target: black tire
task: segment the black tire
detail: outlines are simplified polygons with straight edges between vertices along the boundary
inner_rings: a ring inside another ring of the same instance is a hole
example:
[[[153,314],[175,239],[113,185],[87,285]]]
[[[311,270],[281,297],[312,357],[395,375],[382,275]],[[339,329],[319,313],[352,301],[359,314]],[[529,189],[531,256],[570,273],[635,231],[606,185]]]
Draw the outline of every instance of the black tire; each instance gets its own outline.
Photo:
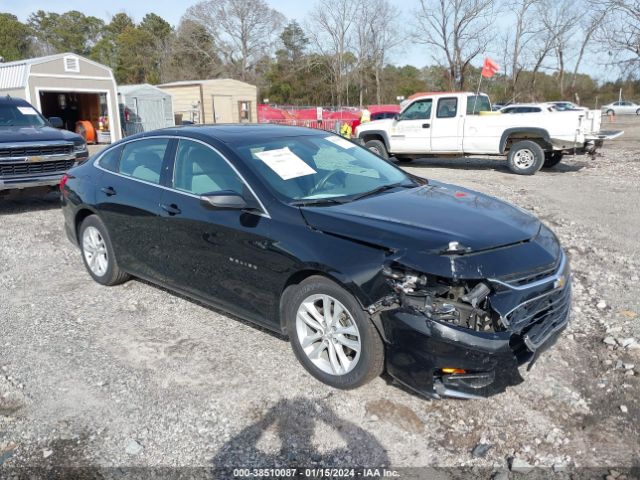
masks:
[[[606,114],[609,116],[613,116],[615,115],[615,111],[611,109],[607,110]]]
[[[370,140],[365,143],[364,147],[386,160],[389,158],[388,152],[385,145],[382,141],[378,140]]]
[[[525,140],[516,143],[511,146],[508,156],[508,163],[510,170],[514,173],[522,175],[533,175],[541,169],[545,160],[545,154],[540,145],[533,141]],[[523,165],[524,162],[520,156],[525,154],[532,155],[532,161],[527,165]]]
[[[396,161],[399,163],[409,163],[413,162],[414,158],[408,157],[395,157]]]
[[[640,109],[637,109],[636,111],[636,115],[640,115]]]
[[[82,258],[86,268],[90,275],[96,282],[106,286],[111,286],[123,283],[129,279],[130,275],[120,269],[117,263],[115,253],[106,227],[97,215],[90,215],[84,219],[79,228],[79,235],[78,235]],[[90,227],[95,228],[99,233],[105,244],[106,250],[107,267],[103,274],[99,275],[93,271],[88,262],[85,252],[84,236],[86,230]]]
[[[545,160],[542,168],[551,168],[560,163],[563,157],[563,153],[561,152],[548,152],[546,153],[545,154]]]
[[[384,369],[384,344],[368,315],[353,296],[333,281],[321,276],[312,276],[297,285],[293,286],[284,300],[283,312],[291,345],[298,360],[309,373],[320,381],[335,388],[344,389],[354,389],[367,383],[381,374]],[[317,294],[330,296],[337,300],[347,309],[356,325],[360,336],[361,348],[359,359],[353,369],[341,375],[336,375],[324,372],[314,364],[304,351],[299,338],[296,323],[298,309],[304,300]]]

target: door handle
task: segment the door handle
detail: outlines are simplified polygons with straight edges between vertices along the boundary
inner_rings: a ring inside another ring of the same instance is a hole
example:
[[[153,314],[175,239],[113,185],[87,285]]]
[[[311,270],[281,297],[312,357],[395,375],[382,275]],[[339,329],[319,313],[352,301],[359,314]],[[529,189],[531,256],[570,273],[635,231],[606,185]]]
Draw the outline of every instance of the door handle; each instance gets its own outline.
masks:
[[[173,204],[168,205],[166,204],[161,204],[160,207],[167,212],[170,216],[176,215],[181,213],[181,210],[177,205]]]
[[[108,196],[111,196],[116,195],[116,192],[114,188],[110,186],[108,187],[102,187],[100,190]]]
[[[424,123],[426,124],[422,124],[422,128],[426,129],[430,128],[430,124],[428,123]]]

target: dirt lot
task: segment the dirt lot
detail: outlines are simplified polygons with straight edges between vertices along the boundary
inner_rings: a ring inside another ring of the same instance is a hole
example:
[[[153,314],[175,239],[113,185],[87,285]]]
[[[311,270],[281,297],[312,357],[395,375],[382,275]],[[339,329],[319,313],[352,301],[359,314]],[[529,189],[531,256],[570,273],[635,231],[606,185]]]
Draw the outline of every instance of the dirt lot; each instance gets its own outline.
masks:
[[[421,160],[407,168],[418,175],[467,186],[507,200],[534,211],[559,235],[571,258],[574,276],[574,300],[571,325],[556,346],[538,362],[525,383],[491,399],[472,401],[426,401],[381,378],[356,391],[340,392],[316,382],[299,366],[287,342],[254,326],[137,280],[109,289],[94,283],[84,269],[79,253],[65,238],[56,195],[0,200],[0,459],[0,476],[19,466],[42,467],[52,475],[59,466],[267,467],[290,464],[310,466],[485,467],[483,475],[504,478],[530,466],[553,467],[561,475],[564,467],[597,479],[640,464],[640,122],[630,118],[615,125],[626,130],[626,136],[607,145],[598,159],[569,158],[554,169],[527,178],[511,174],[501,162],[486,160]],[[457,469],[438,471],[441,478],[460,475]]]

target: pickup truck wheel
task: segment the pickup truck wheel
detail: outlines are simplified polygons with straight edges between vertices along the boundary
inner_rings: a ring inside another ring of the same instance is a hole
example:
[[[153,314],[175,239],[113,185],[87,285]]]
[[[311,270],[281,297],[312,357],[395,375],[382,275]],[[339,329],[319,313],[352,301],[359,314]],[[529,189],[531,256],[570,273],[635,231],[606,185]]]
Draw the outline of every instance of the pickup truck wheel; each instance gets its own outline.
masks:
[[[563,157],[563,153],[561,152],[547,152],[549,153],[545,153],[545,160],[543,166],[545,169],[553,167],[559,163],[560,163]]]
[[[387,150],[383,142],[379,140],[370,140],[365,143],[365,148],[366,148],[382,158],[387,159],[389,158]]]
[[[526,140],[518,142],[511,146],[508,156],[508,164],[511,171],[518,174],[525,175],[533,175],[542,168],[545,160],[545,155],[543,149],[535,142]]]

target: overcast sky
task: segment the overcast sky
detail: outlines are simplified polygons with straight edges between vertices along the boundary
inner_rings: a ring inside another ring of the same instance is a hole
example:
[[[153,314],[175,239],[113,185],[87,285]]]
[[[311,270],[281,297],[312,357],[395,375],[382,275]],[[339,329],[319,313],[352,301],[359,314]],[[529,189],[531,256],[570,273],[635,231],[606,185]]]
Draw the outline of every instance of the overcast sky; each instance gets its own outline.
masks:
[[[40,9],[47,11],[54,11],[60,13],[71,10],[78,10],[88,15],[93,15],[108,21],[113,14],[124,11],[138,21],[142,19],[146,13],[152,12],[161,16],[174,26],[178,24],[181,17],[188,7],[198,2],[198,0],[95,0],[91,1],[81,0],[0,0],[0,11],[9,12],[18,16],[20,20],[25,21],[29,14]],[[426,47],[421,45],[404,45],[391,57],[392,63],[398,65],[411,64],[420,68],[433,62]],[[281,12],[290,19],[303,21],[315,2],[311,0],[266,0],[270,5]],[[588,57],[580,70],[602,79],[606,77],[603,71],[595,64],[589,65]],[[407,15],[418,6],[418,0],[393,0],[401,3],[403,13]],[[478,67],[482,61],[480,57],[476,62]]]

